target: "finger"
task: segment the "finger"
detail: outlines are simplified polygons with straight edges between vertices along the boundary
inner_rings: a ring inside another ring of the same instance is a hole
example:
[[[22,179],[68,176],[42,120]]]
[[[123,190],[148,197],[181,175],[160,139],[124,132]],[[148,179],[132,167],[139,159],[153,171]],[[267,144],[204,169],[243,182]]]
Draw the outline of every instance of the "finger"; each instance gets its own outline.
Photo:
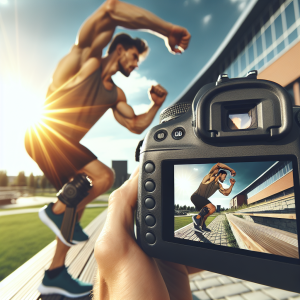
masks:
[[[116,235],[119,239],[126,232],[132,236],[133,236],[133,223],[135,207],[136,207],[138,186],[138,173],[136,173],[131,179],[126,181],[122,186],[111,194],[109,198],[109,203],[107,219],[105,225],[106,230],[110,230],[110,233]]]
[[[139,166],[137,166],[133,173],[130,175],[129,180],[134,178],[138,173],[139,171]]]

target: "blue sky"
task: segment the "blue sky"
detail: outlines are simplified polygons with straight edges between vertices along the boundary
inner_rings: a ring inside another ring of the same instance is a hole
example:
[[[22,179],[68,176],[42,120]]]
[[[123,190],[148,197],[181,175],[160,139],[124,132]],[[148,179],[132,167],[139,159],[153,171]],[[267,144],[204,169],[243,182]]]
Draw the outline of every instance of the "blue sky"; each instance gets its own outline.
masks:
[[[220,205],[225,208],[229,208],[230,201],[234,196],[238,194],[243,190],[276,162],[274,161],[268,161],[264,162],[249,162],[227,163],[225,164],[236,171],[236,176],[232,177],[229,171],[226,171],[227,175],[225,180],[222,184],[224,189],[229,188],[230,184],[230,178],[234,178],[236,181],[229,196],[224,196],[218,191],[208,199],[215,205]],[[208,174],[210,170],[215,164],[193,164],[189,165],[174,165],[174,176],[175,180],[174,185],[174,194],[175,198],[174,203],[183,206],[191,206],[193,205],[190,199],[191,195],[197,190],[204,176]]]
[[[91,0],[0,0],[0,170],[6,170],[9,175],[17,175],[19,171],[25,171],[26,176],[32,172],[37,175],[42,173],[26,152],[23,144],[25,130],[37,116],[42,106],[51,76],[59,60],[66,55],[75,41],[76,34],[81,25],[104,1]],[[126,32],[135,37],[146,39],[151,49],[148,57],[128,79],[117,73],[113,79],[125,92],[129,104],[133,106],[136,114],[145,112],[150,102],[147,96],[147,90],[153,84],[159,83],[168,90],[168,97],[159,112],[175,101],[182,92],[211,57],[251,0],[132,0],[126,2],[143,7],[167,21],[187,28],[192,36],[189,47],[183,55],[173,55],[168,52],[162,40],[155,36],[145,32],[127,30],[119,27],[116,32]],[[145,136],[147,129],[140,135],[133,134],[116,122],[109,110],[80,142],[86,146],[104,163],[111,167],[111,160],[128,160],[128,172],[131,173],[138,164],[134,161],[135,148],[139,140]],[[150,126],[158,125],[159,115],[158,113]]]

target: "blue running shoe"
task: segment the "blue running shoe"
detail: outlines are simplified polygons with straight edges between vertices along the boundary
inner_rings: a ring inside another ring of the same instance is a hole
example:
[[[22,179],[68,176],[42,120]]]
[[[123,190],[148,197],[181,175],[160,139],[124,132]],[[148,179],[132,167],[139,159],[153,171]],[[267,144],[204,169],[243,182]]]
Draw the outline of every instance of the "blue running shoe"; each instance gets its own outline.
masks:
[[[76,222],[75,225],[74,229],[73,238],[72,242],[75,244],[79,244],[78,243],[87,241],[89,238],[89,237],[83,230],[79,222]]]
[[[202,226],[202,230],[205,231],[210,232],[211,230],[207,228],[206,223],[205,225],[205,221]]]
[[[192,217],[194,225],[199,226],[200,222],[200,219],[197,219],[197,215],[195,215]]]
[[[62,223],[64,215],[64,213],[60,214],[54,214],[52,210],[54,203],[50,203],[47,207],[47,205],[43,207],[39,210],[39,217],[44,224],[49,227],[60,240],[66,245],[70,247],[81,242],[88,240],[88,236],[84,233],[78,221],[75,224],[73,238],[72,243],[68,242],[63,236],[60,230]]]
[[[86,283],[74,278],[67,272],[67,268],[64,268],[62,272],[59,275],[52,279],[50,279],[46,272],[42,281],[42,282],[38,288],[39,292],[44,295],[55,294],[63,295],[67,297],[73,298],[82,297],[90,294],[93,287],[93,285]]]

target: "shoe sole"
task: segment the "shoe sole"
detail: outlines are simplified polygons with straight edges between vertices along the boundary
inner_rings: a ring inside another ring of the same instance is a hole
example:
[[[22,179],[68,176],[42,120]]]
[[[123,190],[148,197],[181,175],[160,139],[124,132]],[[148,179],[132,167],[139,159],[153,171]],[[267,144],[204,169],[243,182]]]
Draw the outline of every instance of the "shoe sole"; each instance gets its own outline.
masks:
[[[39,210],[39,217],[42,222],[51,229],[58,238],[66,245],[70,247],[74,245],[66,241],[58,227],[56,225],[49,217],[45,211],[45,208],[48,206],[45,206]]]
[[[194,228],[191,230],[196,231],[200,233],[204,233],[199,229]]]
[[[67,297],[74,298],[76,298],[88,295],[92,292],[90,291],[83,293],[77,294],[71,293],[61,288],[56,287],[52,287],[46,286],[42,284],[40,284],[38,288],[38,291],[43,295],[56,294],[63,295]]]
[[[198,229],[194,224],[194,228],[192,230],[202,233],[202,231],[199,227]]]

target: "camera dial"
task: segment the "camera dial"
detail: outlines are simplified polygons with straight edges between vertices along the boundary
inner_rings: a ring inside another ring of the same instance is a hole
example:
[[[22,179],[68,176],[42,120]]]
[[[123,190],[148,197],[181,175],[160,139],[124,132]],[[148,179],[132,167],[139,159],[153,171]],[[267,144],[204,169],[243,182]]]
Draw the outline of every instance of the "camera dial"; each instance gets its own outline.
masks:
[[[160,124],[163,123],[164,123],[177,118],[187,112],[191,106],[191,103],[179,103],[174,105],[173,105],[163,110],[160,114]]]

